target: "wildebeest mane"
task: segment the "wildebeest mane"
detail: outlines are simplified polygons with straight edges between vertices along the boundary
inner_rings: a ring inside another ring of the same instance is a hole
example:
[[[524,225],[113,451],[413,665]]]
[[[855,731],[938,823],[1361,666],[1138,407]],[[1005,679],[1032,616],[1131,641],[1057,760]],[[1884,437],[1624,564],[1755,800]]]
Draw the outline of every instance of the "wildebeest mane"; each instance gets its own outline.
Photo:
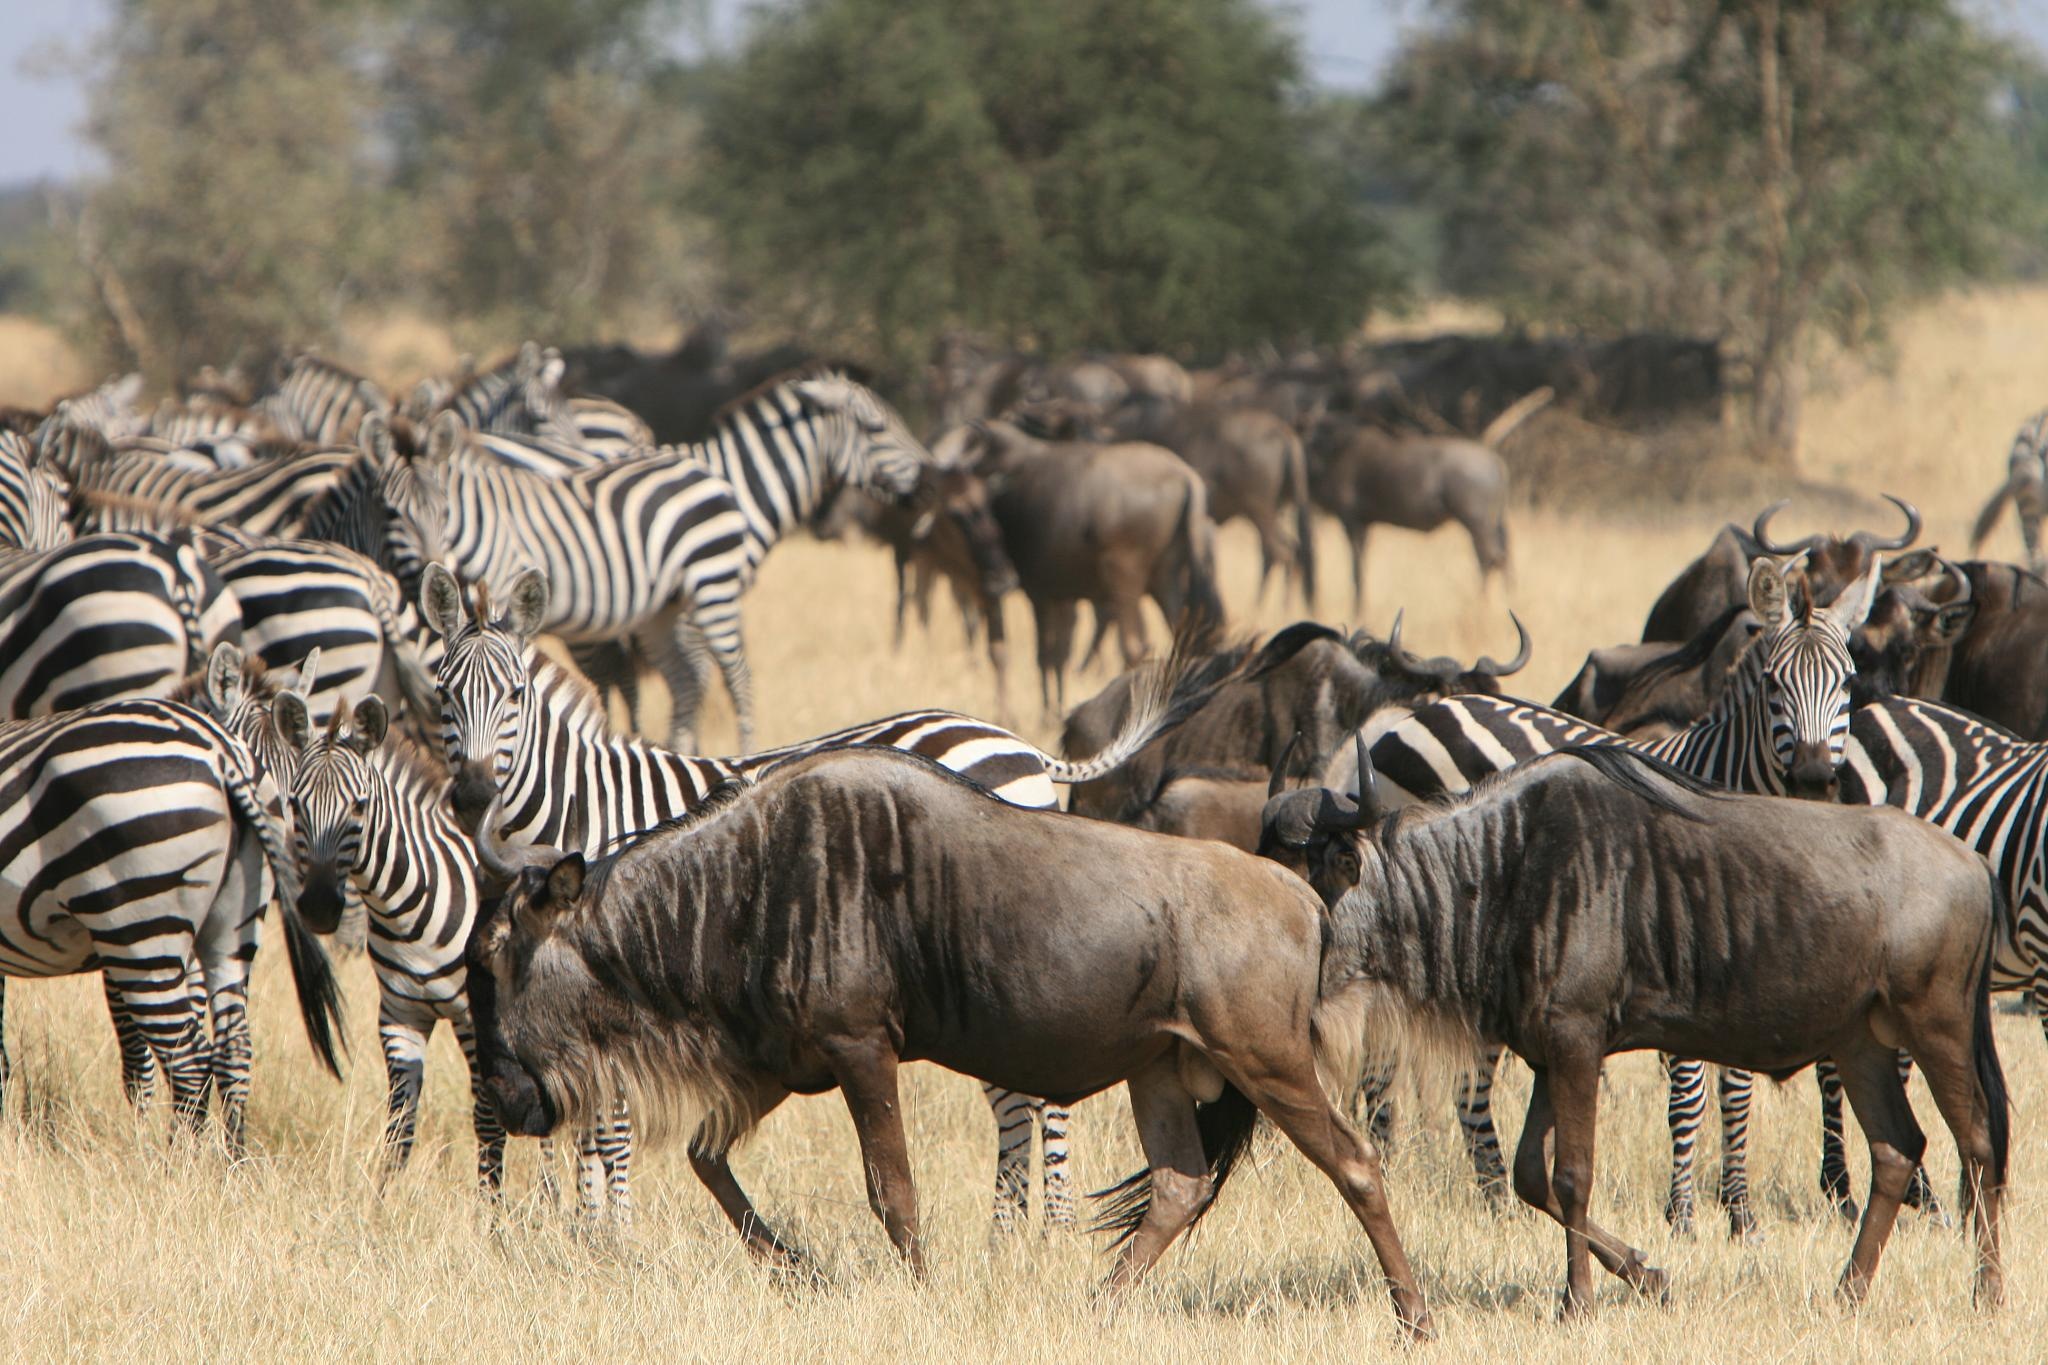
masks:
[[[1274,633],[1253,654],[1248,640],[1243,646],[1245,662],[1244,680],[1256,680],[1287,662],[1309,645],[1322,640],[1344,643],[1344,637],[1335,629],[1317,622],[1305,620],[1290,625]]]
[[[585,898],[602,896],[620,859],[647,844],[666,837],[686,833],[709,822],[739,801],[757,783],[743,775],[734,774],[725,778],[709,789],[701,800],[683,812],[646,828],[622,835],[612,840],[595,856],[586,861]]]
[[[1663,783],[1677,788],[1686,795],[1714,800],[1727,799],[1729,793],[1645,751],[1626,745],[1581,744],[1561,747],[1554,753],[1586,763],[1603,777],[1658,808],[1699,823],[1710,823],[1710,817],[1694,804],[1676,799]],[[1649,781],[1647,774],[1654,774],[1662,783]]]
[[[1749,610],[1747,603],[1738,603],[1729,607],[1672,653],[1646,666],[1630,681],[1628,691],[1696,668],[1706,663],[1738,616]],[[1736,665],[1762,634],[1760,629],[1752,632],[1749,640],[1735,658]]]

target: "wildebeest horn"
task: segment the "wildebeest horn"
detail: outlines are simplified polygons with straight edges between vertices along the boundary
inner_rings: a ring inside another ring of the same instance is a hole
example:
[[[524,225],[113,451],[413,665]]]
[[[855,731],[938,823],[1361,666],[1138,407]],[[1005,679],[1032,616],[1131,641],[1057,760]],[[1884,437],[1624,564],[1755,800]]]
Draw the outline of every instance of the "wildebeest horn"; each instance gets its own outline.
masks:
[[[1390,651],[1398,657],[1400,650],[1400,640],[1405,612],[1405,608],[1397,609],[1397,613],[1386,642]]]
[[[1911,584],[1903,585],[1896,589],[1905,603],[1914,610],[1934,612],[1969,604],[1973,595],[1972,584],[1966,572],[1952,561],[1940,559],[1943,577],[1955,583],[1955,594],[1946,601],[1936,601]]]
[[[1474,672],[1497,678],[1519,672],[1528,662],[1531,656],[1531,637],[1526,627],[1511,609],[1510,618],[1517,630],[1519,643],[1517,655],[1505,665],[1497,663],[1488,656],[1481,656],[1473,668]]]
[[[475,835],[479,864],[488,875],[499,881],[508,883],[515,880],[526,867],[550,867],[564,855],[558,850],[542,846],[509,848],[502,843],[498,833],[502,818],[502,797],[494,796],[479,825]]]
[[[1790,499],[1781,499],[1767,507],[1759,513],[1753,525],[1752,536],[1765,551],[1775,556],[1790,556],[1808,552],[1818,547],[1826,538],[1818,533],[1788,545],[1781,545],[1771,541],[1766,528],[1775,515],[1790,503]]]
[[[1851,537],[1852,541],[1860,545],[1867,551],[1893,551],[1905,548],[1916,540],[1922,528],[1922,517],[1914,505],[1894,495],[1888,493],[1882,495],[1905,515],[1908,523],[1904,532],[1898,539],[1884,540],[1867,531],[1858,531]]]
[[[1372,772],[1371,763],[1362,731],[1355,731],[1354,738],[1358,767],[1359,797],[1353,798],[1327,788],[1321,792],[1313,825],[1318,833],[1338,833],[1362,830],[1373,825],[1376,813],[1375,804],[1366,795]]]
[[[1301,732],[1297,729],[1289,739],[1271,773],[1267,797],[1269,801],[1281,794],[1286,779],[1288,763],[1301,738]]]

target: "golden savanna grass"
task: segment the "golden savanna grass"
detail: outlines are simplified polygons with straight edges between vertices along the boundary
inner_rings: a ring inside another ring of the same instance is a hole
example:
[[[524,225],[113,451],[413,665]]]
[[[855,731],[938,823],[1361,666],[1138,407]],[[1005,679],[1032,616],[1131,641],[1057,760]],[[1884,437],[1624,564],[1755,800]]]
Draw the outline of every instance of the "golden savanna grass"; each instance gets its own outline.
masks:
[[[430,1055],[423,1141],[410,1169],[380,1189],[375,1173],[383,1103],[372,980],[362,959],[344,962],[353,1062],[345,1085],[317,1073],[292,1015],[280,952],[258,963],[254,1164],[229,1173],[216,1153],[169,1140],[162,1113],[137,1124],[122,1105],[111,1033],[96,981],[9,982],[9,1043],[18,1070],[0,1136],[0,1336],[13,1359],[132,1355],[295,1357],[348,1350],[379,1359],[566,1358],[967,1358],[999,1352],[1015,1360],[1368,1358],[1394,1349],[1395,1333],[1369,1250],[1329,1186],[1278,1140],[1264,1141],[1195,1240],[1176,1248],[1144,1290],[1114,1306],[1094,1293],[1103,1264],[1093,1238],[1029,1232],[992,1247],[987,1231],[993,1128],[974,1083],[927,1067],[910,1068],[904,1100],[933,1273],[922,1286],[902,1275],[866,1207],[850,1124],[837,1097],[787,1103],[737,1157],[737,1169],[768,1215],[812,1249],[830,1280],[823,1290],[788,1290],[750,1264],[674,1149],[643,1154],[634,1169],[641,1216],[629,1237],[591,1239],[533,1199],[534,1145],[515,1143],[510,1201],[495,1221],[469,1191],[473,1157],[459,1055],[444,1033]],[[1594,1320],[1565,1328],[1553,1322],[1564,1240],[1544,1219],[1489,1208],[1474,1191],[1447,1104],[1406,1102],[1388,1166],[1396,1213],[1435,1309],[1442,1338],[1416,1360],[1578,1357],[1654,1361],[2037,1357],[2047,1323],[2048,1054],[2032,1019],[1998,1018],[2014,1095],[2015,1161],[2006,1228],[2010,1301],[1996,1316],[1970,1310],[1968,1242],[1910,1213],[1900,1223],[1870,1305],[1850,1314],[1831,1295],[1850,1238],[1816,1193],[1818,1128],[1811,1080],[1761,1088],[1751,1166],[1769,1240],[1761,1248],[1729,1244],[1708,1197],[1696,1240],[1671,1240],[1660,1219],[1667,1159],[1663,1088],[1653,1057],[1625,1056],[1608,1067],[1595,1212],[1674,1272],[1673,1306],[1640,1305],[1605,1281]],[[1841,371],[1809,402],[1807,474],[1912,497],[1929,513],[1929,538],[1957,552],[2020,419],[2048,400],[2048,292],[1959,295],[1907,322],[1892,376]],[[766,743],[922,703],[994,714],[993,686],[949,611],[897,653],[887,645],[892,571],[874,547],[798,542],[778,549],[745,607]],[[1656,591],[1725,518],[1754,512],[1746,498],[1637,514],[1521,510],[1513,522],[1517,577],[1508,595],[1538,641],[1520,691],[1547,699],[1591,646],[1633,637]],[[1514,646],[1501,602],[1483,602],[1460,534],[1377,536],[1366,623],[1383,630],[1400,605],[1416,649],[1503,656]],[[1079,1106],[1074,1140],[1080,1185],[1097,1188],[1138,1160],[1125,1106],[1114,1093]],[[1254,605],[1251,538],[1234,527],[1223,538],[1225,593],[1236,622],[1270,628],[1297,614],[1272,596]],[[1013,602],[1011,686],[1021,728],[1042,742],[1026,612]],[[1808,493],[1785,516],[1788,533],[1849,517],[1890,522]],[[1939,1189],[1954,1190],[1953,1146],[1923,1102]],[[1499,1098],[1504,1129],[1517,1130],[1527,1073],[1511,1062]],[[1319,548],[1328,582],[1341,581],[1339,538],[1326,525]],[[1326,616],[1346,616],[1342,589],[1325,597]]]

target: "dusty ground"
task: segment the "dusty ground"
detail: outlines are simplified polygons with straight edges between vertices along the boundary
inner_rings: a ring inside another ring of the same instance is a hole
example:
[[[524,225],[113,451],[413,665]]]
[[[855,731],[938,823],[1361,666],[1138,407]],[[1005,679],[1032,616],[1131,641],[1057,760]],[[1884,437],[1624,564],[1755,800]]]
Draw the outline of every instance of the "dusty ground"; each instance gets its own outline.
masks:
[[[865,1206],[849,1122],[836,1098],[792,1102],[772,1117],[735,1165],[764,1208],[814,1249],[831,1277],[825,1291],[790,1293],[751,1266],[675,1151],[644,1155],[635,1170],[642,1216],[628,1239],[591,1242],[532,1202],[532,1144],[515,1149],[512,1203],[496,1227],[468,1191],[472,1159],[459,1057],[444,1034],[431,1057],[424,1143],[410,1170],[380,1191],[374,1174],[383,1100],[369,971],[346,963],[354,1063],[346,1086],[320,1077],[291,1016],[281,954],[259,963],[253,1168],[229,1174],[215,1154],[168,1143],[162,1116],[137,1126],[124,1109],[97,982],[9,983],[8,1044],[18,1066],[0,1135],[0,1334],[13,1358],[354,1350],[379,1358],[634,1357],[960,1358],[999,1350],[1013,1360],[1359,1357],[1395,1342],[1368,1248],[1325,1183],[1275,1139],[1231,1186],[1198,1239],[1175,1250],[1146,1291],[1113,1308],[1093,1293],[1102,1263],[1092,1238],[1032,1232],[991,1248],[986,1224],[994,1131],[973,1083],[913,1067],[905,1102],[934,1273],[923,1286],[901,1275]],[[1416,1360],[1580,1356],[1647,1361],[2037,1357],[2048,1322],[2048,1132],[2048,1058],[2033,1020],[2000,1017],[2017,1137],[2008,1230],[2010,1301],[1996,1317],[1969,1309],[1970,1251],[1961,1237],[1907,1216],[1867,1309],[1846,1314],[1830,1294],[1850,1238],[1822,1208],[1814,1182],[1819,1135],[1810,1080],[1763,1092],[1754,1125],[1753,1176],[1769,1228],[1763,1247],[1732,1246],[1709,1220],[1696,1241],[1669,1240],[1661,1223],[1666,1151],[1662,1089],[1653,1058],[1619,1058],[1608,1071],[1596,1212],[1674,1271],[1675,1304],[1657,1310],[1604,1286],[1595,1320],[1566,1329],[1553,1322],[1563,1237],[1536,1216],[1492,1211],[1473,1192],[1446,1105],[1408,1103],[1389,1167],[1397,1214],[1437,1314],[1443,1339]],[[1843,371],[1809,402],[1807,475],[1905,494],[1929,513],[1929,538],[1957,552],[2020,419],[2042,405],[2048,293],[1957,296],[1902,327],[1893,377]],[[746,610],[766,742],[922,703],[993,714],[993,685],[948,613],[899,653],[888,648],[889,564],[873,547],[797,543],[777,550]],[[1591,646],[1633,637],[1656,591],[1725,518],[1755,511],[1732,503],[1641,515],[1521,514],[1514,523],[1518,575],[1508,595],[1538,641],[1521,691],[1547,699]],[[1418,650],[1505,655],[1514,646],[1501,601],[1483,602],[1460,535],[1380,535],[1364,622],[1382,630],[1401,605]],[[1074,1148],[1082,1187],[1107,1184],[1137,1160],[1126,1108],[1114,1094],[1079,1107]],[[1272,627],[1300,614],[1273,595],[1255,610],[1251,538],[1237,527],[1224,536],[1225,592],[1235,620]],[[1042,740],[1025,612],[1011,604],[1012,686],[1022,728]],[[1512,1136],[1527,1075],[1511,1064],[1499,1111]],[[1938,1134],[1931,1149],[1941,1189],[1954,1188],[1953,1148]],[[1787,512],[1788,533],[1823,523],[1827,509],[1811,500]],[[1327,582],[1341,578],[1339,539],[1327,525],[1320,548]],[[1347,617],[1346,593],[1330,594],[1323,615]],[[1994,549],[2017,548],[2008,524]]]

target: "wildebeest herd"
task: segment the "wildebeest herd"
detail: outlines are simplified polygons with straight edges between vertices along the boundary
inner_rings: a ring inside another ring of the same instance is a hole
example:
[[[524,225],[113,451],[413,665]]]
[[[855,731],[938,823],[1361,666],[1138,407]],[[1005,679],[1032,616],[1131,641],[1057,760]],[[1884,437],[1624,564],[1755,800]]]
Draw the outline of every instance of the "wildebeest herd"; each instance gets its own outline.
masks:
[[[1511,660],[1418,657],[1404,641],[1303,621],[1264,638],[1226,639],[1214,560],[1217,518],[1249,519],[1265,561],[1314,603],[1311,511],[1336,514],[1361,557],[1367,524],[1466,526],[1485,578],[1507,567],[1506,468],[1491,448],[1548,394],[1513,403],[1478,441],[1394,436],[1346,415],[1345,385],[1301,370],[1196,376],[1159,357],[977,364],[953,374],[930,442],[847,370],[809,365],[730,396],[696,441],[665,443],[627,406],[566,391],[562,357],[530,344],[498,366],[425,382],[401,401],[334,364],[300,356],[260,395],[215,377],[146,414],[125,381],[3,421],[0,482],[0,978],[101,974],[129,1099],[146,1106],[160,1077],[194,1129],[217,1102],[229,1153],[248,1150],[249,970],[274,903],[315,1055],[339,1072],[340,991],[321,936],[368,939],[389,1088],[385,1162],[403,1165],[414,1143],[428,1036],[447,1021],[470,1064],[479,1185],[501,1189],[507,1136],[575,1135],[578,1203],[589,1218],[629,1219],[634,1136],[669,1132],[751,1251],[785,1268],[805,1259],[754,1207],[728,1162],[732,1146],[788,1095],[840,1090],[852,1115],[872,1208],[911,1267],[924,1257],[897,1085],[901,1062],[926,1059],[981,1080],[997,1122],[996,1223],[1028,1217],[1039,1143],[1045,1221],[1072,1223],[1066,1107],[1123,1082],[1146,1167],[1101,1197],[1118,1287],[1137,1279],[1210,1206],[1265,1118],[1329,1178],[1367,1233],[1406,1331],[1432,1330],[1380,1168],[1392,1077],[1417,1062],[1449,1070],[1476,1174],[1564,1225],[1567,1314],[1591,1308],[1593,1259],[1644,1295],[1668,1294],[1667,1276],[1588,1216],[1603,1058],[1655,1047],[1670,1068],[1671,1222],[1689,1228],[1708,1065],[1720,1068],[1723,1202],[1736,1235],[1756,1232],[1745,1167],[1751,1074],[1820,1076],[1824,1189],[1851,1219],[1841,1099],[1866,1136],[1873,1174],[1840,1290],[1861,1299],[1902,1204],[1935,1205],[1905,1079],[1914,1066],[1959,1148],[1981,1303],[2002,1296],[1998,1225],[2011,1140],[1988,995],[2023,988],[2048,1019],[2048,590],[2033,570],[1919,549],[1920,513],[1894,497],[1904,530],[1773,539],[1776,506],[1722,532],[1654,602],[1642,641],[1598,650],[1550,707],[1505,694],[1533,648],[1520,620]],[[845,515],[894,550],[902,616],[943,578],[1003,669],[1001,600],[1020,587],[1033,605],[1042,703],[1065,714],[1060,756],[986,720],[919,709],[757,752],[741,598],[778,540]],[[1979,536],[2009,501],[2030,529],[2048,501],[2040,418],[2023,430]],[[1083,602],[1127,671],[1068,712],[1064,681]],[[1511,1164],[1491,1121],[1492,1075],[1510,1050],[1536,1077]],[[734,702],[741,755],[696,757],[698,715],[715,670]],[[641,727],[643,668],[672,698],[665,744],[612,728],[605,689]],[[1143,598],[1175,624],[1170,651],[1148,663]],[[538,648],[552,635],[588,677]]]

